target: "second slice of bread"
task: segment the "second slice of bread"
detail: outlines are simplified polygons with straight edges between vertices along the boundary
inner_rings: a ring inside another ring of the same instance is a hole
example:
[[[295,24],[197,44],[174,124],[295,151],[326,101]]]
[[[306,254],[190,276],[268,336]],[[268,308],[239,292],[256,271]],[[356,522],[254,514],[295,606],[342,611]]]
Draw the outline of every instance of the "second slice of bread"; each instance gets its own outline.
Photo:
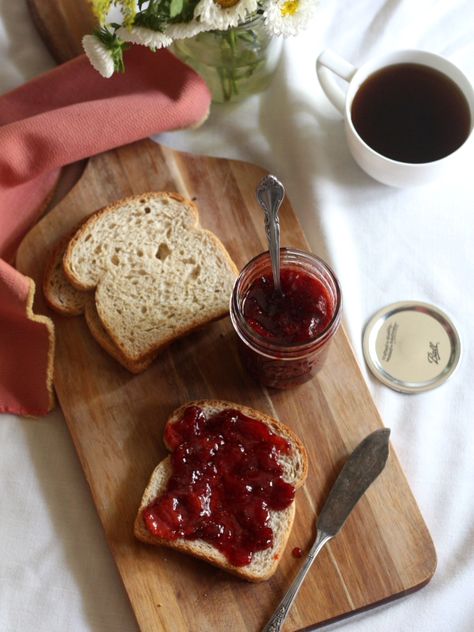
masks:
[[[151,355],[143,360],[131,361],[126,357],[105,330],[96,310],[93,292],[79,290],[70,284],[64,273],[63,264],[63,258],[70,236],[61,240],[52,251],[45,268],[43,279],[43,293],[47,303],[55,311],[64,316],[76,316],[83,313],[91,335],[107,353],[132,373],[137,374],[146,370],[155,357]]]
[[[90,294],[89,292],[81,291],[71,285],[65,275],[63,267],[63,259],[70,237],[70,235],[60,240],[56,245],[51,252],[46,265],[43,277],[43,293],[47,303],[53,310],[60,314],[67,316],[72,316],[79,315],[83,313]]]

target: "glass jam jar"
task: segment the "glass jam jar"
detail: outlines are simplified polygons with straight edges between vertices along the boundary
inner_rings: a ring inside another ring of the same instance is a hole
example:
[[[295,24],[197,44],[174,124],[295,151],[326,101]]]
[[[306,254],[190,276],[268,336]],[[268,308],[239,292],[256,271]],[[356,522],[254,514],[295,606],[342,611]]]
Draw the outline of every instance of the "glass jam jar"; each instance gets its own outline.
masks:
[[[341,317],[342,297],[338,280],[328,265],[321,259],[307,252],[283,247],[280,251],[281,283],[282,293],[275,293],[269,251],[259,254],[245,265],[235,283],[230,303],[230,317],[239,340],[239,349],[242,362],[252,376],[266,386],[284,389],[307,381],[322,367],[332,338],[338,329]]]

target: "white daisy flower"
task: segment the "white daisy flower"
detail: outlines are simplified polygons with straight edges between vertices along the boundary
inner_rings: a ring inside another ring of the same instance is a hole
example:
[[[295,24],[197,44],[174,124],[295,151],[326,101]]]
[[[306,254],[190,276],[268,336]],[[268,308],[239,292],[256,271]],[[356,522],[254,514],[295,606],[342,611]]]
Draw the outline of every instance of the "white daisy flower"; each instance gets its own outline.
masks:
[[[245,21],[258,7],[258,0],[200,0],[194,10],[194,17],[199,19],[205,26],[205,30],[224,30],[236,26],[241,22]]]
[[[158,49],[163,47],[167,47],[172,43],[172,39],[163,32],[153,30],[145,27],[135,26],[131,28],[122,27],[117,30],[116,34],[121,40],[135,44],[142,45],[154,49]]]
[[[84,35],[82,42],[82,46],[91,64],[97,72],[105,78],[110,78],[114,72],[114,61],[110,50],[94,35]]]
[[[305,27],[313,15],[317,2],[314,0],[278,0],[267,2],[263,15],[266,28],[274,35],[294,36]]]
[[[194,36],[206,29],[205,25],[200,22],[196,20],[192,20],[189,22],[169,24],[165,30],[165,35],[174,40],[189,38]]]

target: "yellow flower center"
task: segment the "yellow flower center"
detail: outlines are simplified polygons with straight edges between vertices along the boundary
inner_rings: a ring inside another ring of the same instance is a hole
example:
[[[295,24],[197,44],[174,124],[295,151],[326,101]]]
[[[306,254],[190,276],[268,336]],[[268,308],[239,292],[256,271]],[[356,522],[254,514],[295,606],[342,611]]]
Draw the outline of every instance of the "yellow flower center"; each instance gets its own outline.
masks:
[[[298,12],[300,3],[299,0],[287,0],[282,4],[281,9],[281,14],[283,17],[292,16],[296,14]]]
[[[230,8],[234,6],[240,2],[240,0],[214,0],[214,2],[224,9]]]

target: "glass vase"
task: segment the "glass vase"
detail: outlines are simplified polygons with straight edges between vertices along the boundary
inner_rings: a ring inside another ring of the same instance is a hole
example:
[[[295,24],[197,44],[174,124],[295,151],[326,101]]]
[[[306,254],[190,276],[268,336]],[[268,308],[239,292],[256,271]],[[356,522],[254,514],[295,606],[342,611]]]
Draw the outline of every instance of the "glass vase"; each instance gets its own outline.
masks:
[[[171,49],[180,59],[193,68],[203,77],[212,93],[213,102],[218,103],[238,101],[267,88],[277,67],[280,58],[283,38],[272,36],[266,31],[262,17],[258,16],[242,24],[224,31],[211,31],[200,33],[191,38],[175,41]]]

